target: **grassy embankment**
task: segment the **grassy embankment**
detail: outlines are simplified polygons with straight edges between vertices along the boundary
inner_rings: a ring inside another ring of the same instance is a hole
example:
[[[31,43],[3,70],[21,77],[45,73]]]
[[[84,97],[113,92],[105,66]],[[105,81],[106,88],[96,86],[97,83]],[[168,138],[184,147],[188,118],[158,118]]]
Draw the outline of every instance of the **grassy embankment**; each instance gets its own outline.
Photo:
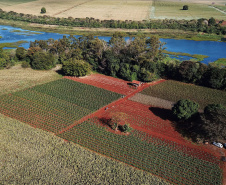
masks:
[[[28,125],[13,119],[4,116],[0,114],[0,137],[1,141],[0,146],[0,184],[151,184],[168,184],[167,182],[145,171],[139,170],[119,162],[92,152],[76,144],[63,142],[63,140],[45,131],[33,128]]]
[[[175,102],[176,102],[181,99],[189,99],[199,103],[201,109],[203,109],[206,105],[215,103],[220,104],[224,104],[222,105],[226,106],[226,92],[224,91],[209,88],[205,87],[198,86],[191,84],[186,84],[184,83],[171,80],[168,80],[164,82],[148,88],[141,92],[143,94]]]
[[[3,25],[8,25],[25,29],[33,31],[37,31],[52,32],[64,34],[81,35],[85,35],[92,34],[98,36],[111,36],[116,32],[123,32],[128,36],[135,36],[141,34],[141,33],[147,36],[155,35],[161,38],[170,38],[179,39],[194,40],[198,41],[207,40],[217,41],[221,40],[222,36],[221,35],[209,34],[204,34],[196,32],[179,30],[163,29],[131,29],[108,28],[88,28],[64,26],[53,25],[31,24],[26,22],[18,21],[6,20],[0,19],[0,24]]]

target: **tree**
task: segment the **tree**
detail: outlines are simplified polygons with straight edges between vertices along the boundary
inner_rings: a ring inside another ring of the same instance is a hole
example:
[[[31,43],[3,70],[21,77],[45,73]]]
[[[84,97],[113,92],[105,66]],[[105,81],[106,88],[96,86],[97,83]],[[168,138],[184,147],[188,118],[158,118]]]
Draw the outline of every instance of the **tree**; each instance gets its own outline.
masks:
[[[16,56],[18,59],[19,60],[24,60],[26,57],[26,53],[25,52],[26,50],[22,47],[18,47],[16,50]]]
[[[183,10],[188,10],[188,5],[184,5],[183,8]]]
[[[44,7],[41,8],[41,12],[42,14],[46,13],[46,8]]]
[[[183,100],[179,100],[172,108],[172,111],[175,116],[180,120],[186,120],[188,119],[198,112],[199,104],[190,100],[186,99],[181,99]]]
[[[203,131],[204,129],[206,139],[217,140],[222,139],[226,139],[226,109],[223,105],[219,104],[210,104],[204,108],[204,114],[201,115],[202,125]]]
[[[82,60],[70,59],[72,60],[70,60],[66,62],[64,62],[62,69],[64,74],[67,75],[71,76],[75,76],[79,77],[80,76],[84,76],[88,74],[91,70],[91,69],[90,65],[86,62]]]
[[[34,53],[33,57],[30,64],[31,64],[31,68],[39,70],[47,70],[51,69],[56,66],[55,65],[54,58],[52,54],[41,52],[38,52]]]
[[[208,25],[210,26],[214,26],[216,24],[216,20],[212,17],[208,20]]]

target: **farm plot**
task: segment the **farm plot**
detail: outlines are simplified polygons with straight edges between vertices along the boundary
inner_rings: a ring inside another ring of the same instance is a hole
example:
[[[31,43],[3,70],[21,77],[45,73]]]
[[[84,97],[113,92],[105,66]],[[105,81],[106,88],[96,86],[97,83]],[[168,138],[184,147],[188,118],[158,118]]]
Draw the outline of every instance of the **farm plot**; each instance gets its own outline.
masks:
[[[153,13],[151,14],[152,16],[151,18],[162,19],[166,19],[164,18],[171,19],[190,19],[188,20],[194,19],[205,18],[210,19],[208,18],[213,17],[217,19],[225,19],[226,17],[226,15],[209,6],[208,4],[203,4],[205,3],[200,2],[200,4],[196,3],[186,2],[164,1],[155,1],[154,5],[153,5],[155,8],[154,16],[153,18]],[[183,10],[182,9],[184,4],[188,5],[189,9],[185,11]],[[210,5],[213,2],[209,2]]]
[[[110,0],[106,1],[106,0],[64,0],[65,1],[59,0],[36,0],[38,1],[29,2],[21,4],[11,4],[11,6],[3,7],[3,10],[8,11],[13,11],[27,14],[40,15],[40,11],[42,7],[45,7],[47,11],[45,15],[53,16],[58,17],[66,17],[81,18],[92,17],[98,19],[104,20],[105,19],[109,20],[113,19],[118,20],[136,20],[140,21],[148,18],[149,12],[150,7],[153,1],[147,0],[126,0],[128,1]]]
[[[95,86],[101,88],[118,93],[125,95],[128,95],[135,91],[136,89],[129,87],[128,83],[130,82],[126,81],[112,77],[99,74],[94,74],[84,77],[79,77],[81,78],[75,77],[68,77],[70,76],[64,77],[64,78],[73,80],[79,82]]]
[[[221,104],[226,105],[226,92],[224,91],[199,86],[191,84],[188,84],[176,81],[170,80],[166,81],[162,83],[154,85],[156,86],[151,86],[145,89],[141,92],[142,94],[151,96],[155,97],[174,102],[176,102],[181,99],[189,99],[199,103],[201,109],[202,109],[209,104]]]
[[[64,128],[72,124],[76,121],[96,110],[105,105],[115,100],[121,96],[115,93],[84,84],[83,84],[66,79],[61,79],[45,84],[41,85],[11,94],[2,96],[0,98],[0,113],[19,120],[29,124],[35,127],[41,128],[45,130],[50,131],[55,133]]]
[[[69,130],[59,135],[61,137],[65,139],[79,144],[85,147],[102,154],[126,163],[135,167],[145,170],[176,184],[207,184],[211,185],[214,184],[222,184],[222,173],[220,160],[208,153],[203,152],[199,150],[194,150],[192,151],[209,160],[200,159],[183,151],[190,149],[182,145],[183,150],[179,150],[174,142],[167,142],[157,138],[149,136],[146,140],[140,138],[143,136],[141,131],[134,131],[129,135],[119,135],[108,131],[103,127],[90,120],[76,126]]]

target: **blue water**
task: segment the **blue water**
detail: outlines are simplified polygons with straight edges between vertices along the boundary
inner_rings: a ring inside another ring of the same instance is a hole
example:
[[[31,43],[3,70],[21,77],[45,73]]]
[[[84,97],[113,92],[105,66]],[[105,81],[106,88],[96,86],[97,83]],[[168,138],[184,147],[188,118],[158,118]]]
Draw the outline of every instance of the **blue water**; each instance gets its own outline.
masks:
[[[206,41],[198,41],[186,40],[164,39],[160,39],[161,42],[167,43],[163,46],[166,47],[167,52],[168,51],[175,52],[179,52],[193,54],[198,54],[205,55],[209,56],[209,57],[203,60],[202,63],[206,63],[212,62],[220,58],[226,58],[226,42]],[[11,27],[11,26],[0,25],[0,36],[2,36],[1,40],[0,38],[0,43],[10,42],[25,41],[29,42],[19,45],[27,49],[28,49],[30,44],[30,41],[41,40],[46,40],[50,38],[55,39],[63,38],[64,35],[68,36],[67,34],[63,34],[44,32],[40,32],[34,31],[24,30],[20,28]],[[102,36],[98,36],[99,39],[102,39],[106,41],[109,41],[111,37]],[[14,30],[20,30],[20,32],[11,32]],[[180,60],[184,60],[183,56]],[[80,36],[76,36],[77,39]],[[126,40],[129,39],[127,36]],[[39,33],[40,34],[35,34],[35,33]]]

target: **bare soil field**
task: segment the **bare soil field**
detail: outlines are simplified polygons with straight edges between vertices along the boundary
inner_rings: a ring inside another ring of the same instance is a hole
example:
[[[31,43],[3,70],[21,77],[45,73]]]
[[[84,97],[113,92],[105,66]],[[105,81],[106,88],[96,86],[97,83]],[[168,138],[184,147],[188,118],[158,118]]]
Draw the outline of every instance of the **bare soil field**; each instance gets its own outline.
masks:
[[[25,69],[20,66],[21,65],[17,65],[9,69],[5,69],[0,71],[0,95],[5,94],[11,92],[13,92],[26,88],[39,84],[40,84],[51,81],[61,78],[61,76],[57,74],[54,70],[44,71],[32,70],[34,69],[29,68]]]

